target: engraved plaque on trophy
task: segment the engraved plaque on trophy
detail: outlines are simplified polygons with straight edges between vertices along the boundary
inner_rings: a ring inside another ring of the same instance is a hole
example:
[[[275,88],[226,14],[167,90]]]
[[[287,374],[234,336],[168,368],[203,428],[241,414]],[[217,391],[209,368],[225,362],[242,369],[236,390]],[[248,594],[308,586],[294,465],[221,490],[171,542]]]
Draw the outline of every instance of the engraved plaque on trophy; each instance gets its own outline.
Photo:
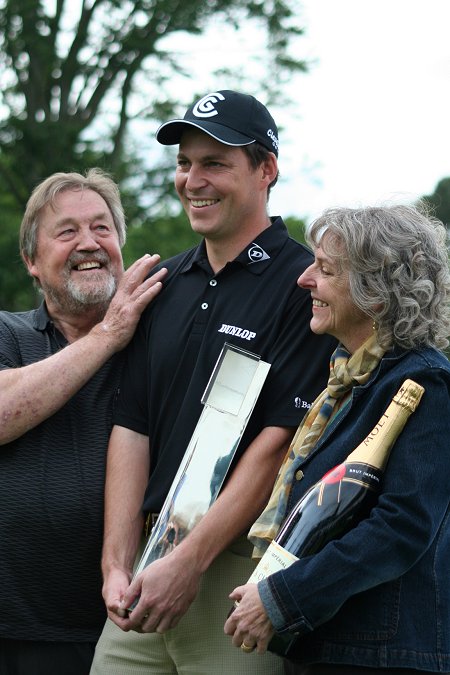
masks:
[[[271,365],[263,361],[256,355],[226,343],[221,352],[201,401],[204,407],[178,470],[135,572],[137,574],[153,561],[164,556],[178,544],[197,524],[217,497]]]

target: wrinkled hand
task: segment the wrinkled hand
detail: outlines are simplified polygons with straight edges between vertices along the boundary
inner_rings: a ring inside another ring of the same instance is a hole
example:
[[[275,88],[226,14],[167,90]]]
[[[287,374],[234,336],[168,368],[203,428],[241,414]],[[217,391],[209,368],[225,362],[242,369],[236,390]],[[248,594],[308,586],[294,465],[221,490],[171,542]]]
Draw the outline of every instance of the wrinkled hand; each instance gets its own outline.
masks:
[[[103,336],[109,338],[117,351],[125,347],[131,339],[141,314],[147,306],[158,294],[162,287],[162,281],[167,273],[167,269],[163,268],[148,278],[145,278],[160,261],[160,256],[146,254],[131,265],[122,276],[117,289],[103,320],[98,326],[102,332]]]
[[[239,647],[244,643],[249,647],[254,647],[258,653],[264,653],[267,649],[269,643],[274,634],[274,629],[267,615],[259,595],[258,589],[256,584],[246,584],[246,585],[238,587],[228,596],[233,600],[239,603],[227,620],[224,627],[224,632],[228,635],[232,636],[232,642],[234,646]]]
[[[154,561],[138,575],[130,585],[123,598],[124,607],[130,606],[136,597],[140,596],[138,603],[129,616],[129,628],[139,632],[149,633],[154,632],[163,633],[176,626],[189,607],[196,596],[198,591],[201,574],[195,567],[192,560],[187,558],[178,546],[171,553],[160,559]]]

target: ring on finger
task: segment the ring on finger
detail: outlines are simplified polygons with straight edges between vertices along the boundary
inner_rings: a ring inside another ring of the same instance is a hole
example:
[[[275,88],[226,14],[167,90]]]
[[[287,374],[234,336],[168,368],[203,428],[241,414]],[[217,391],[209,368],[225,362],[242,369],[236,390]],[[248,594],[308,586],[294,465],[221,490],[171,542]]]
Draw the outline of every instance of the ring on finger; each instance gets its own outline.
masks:
[[[245,653],[249,653],[253,652],[256,646],[256,645],[251,646],[246,644],[245,641],[241,644],[241,650],[245,652]]]

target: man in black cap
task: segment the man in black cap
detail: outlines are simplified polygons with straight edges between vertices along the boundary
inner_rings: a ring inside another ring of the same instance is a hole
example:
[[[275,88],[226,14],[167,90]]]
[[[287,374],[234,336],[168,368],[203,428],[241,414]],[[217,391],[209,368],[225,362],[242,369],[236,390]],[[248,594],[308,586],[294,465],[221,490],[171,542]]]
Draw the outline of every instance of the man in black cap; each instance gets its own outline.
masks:
[[[182,120],[172,120],[162,125],[157,132],[157,140],[164,145],[170,145],[179,144],[183,133],[188,126],[199,129],[218,141],[229,146],[244,147],[258,142],[277,156],[279,144],[277,127],[267,108],[252,96],[231,91],[220,91],[206,95],[189,108]]]
[[[327,381],[328,360],[335,343],[325,336],[314,336],[310,330],[310,295],[296,285],[297,278],[313,260],[309,250],[290,238],[280,217],[270,218],[267,212],[268,193],[278,178],[278,134],[276,124],[266,108],[252,96],[227,90],[210,93],[190,107],[183,119],[171,120],[159,128],[156,139],[164,145],[179,144],[175,185],[193,230],[204,236],[200,245],[163,263],[169,272],[161,296],[143,316],[129,350],[108,453],[103,563],[104,595],[109,617],[99,643],[91,675],[187,674],[194,675],[276,675],[282,672],[282,660],[272,654],[251,654],[252,644],[236,651],[223,633],[223,623],[230,608],[229,591],[249,578],[254,567],[249,543],[244,535],[266,504],[279,467],[300,419]],[[202,397],[219,354],[226,341],[257,355],[272,365],[224,486],[215,502],[189,534],[164,557],[156,560],[131,582],[133,563],[141,541],[145,522],[152,523],[160,512],[200,415]],[[131,613],[125,611],[139,596],[139,601]]]

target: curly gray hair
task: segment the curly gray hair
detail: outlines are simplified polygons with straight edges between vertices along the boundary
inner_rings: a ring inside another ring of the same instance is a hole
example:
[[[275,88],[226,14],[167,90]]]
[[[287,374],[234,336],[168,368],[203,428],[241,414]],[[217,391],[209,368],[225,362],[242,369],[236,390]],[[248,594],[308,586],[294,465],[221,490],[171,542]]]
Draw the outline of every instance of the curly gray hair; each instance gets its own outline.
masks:
[[[355,305],[374,320],[380,345],[387,348],[396,344],[407,349],[428,345],[443,349],[449,345],[450,325],[450,276],[446,229],[442,223],[428,214],[425,204],[421,203],[417,207],[400,205],[360,208],[336,208],[328,209],[312,223],[307,233],[308,242],[314,247],[320,243],[328,255],[334,258],[337,263],[348,270],[351,297]],[[327,237],[322,241],[322,236],[326,231]]]
[[[118,187],[109,174],[97,168],[92,168],[86,172],[85,176],[75,172],[58,172],[50,176],[36,186],[29,198],[20,228],[19,241],[20,250],[22,257],[27,256],[32,262],[35,258],[37,245],[37,234],[41,210],[48,204],[53,204],[58,194],[67,190],[79,190],[88,189],[98,193],[103,198],[111,212],[118,235],[121,248],[126,242],[126,229],[125,218]]]

